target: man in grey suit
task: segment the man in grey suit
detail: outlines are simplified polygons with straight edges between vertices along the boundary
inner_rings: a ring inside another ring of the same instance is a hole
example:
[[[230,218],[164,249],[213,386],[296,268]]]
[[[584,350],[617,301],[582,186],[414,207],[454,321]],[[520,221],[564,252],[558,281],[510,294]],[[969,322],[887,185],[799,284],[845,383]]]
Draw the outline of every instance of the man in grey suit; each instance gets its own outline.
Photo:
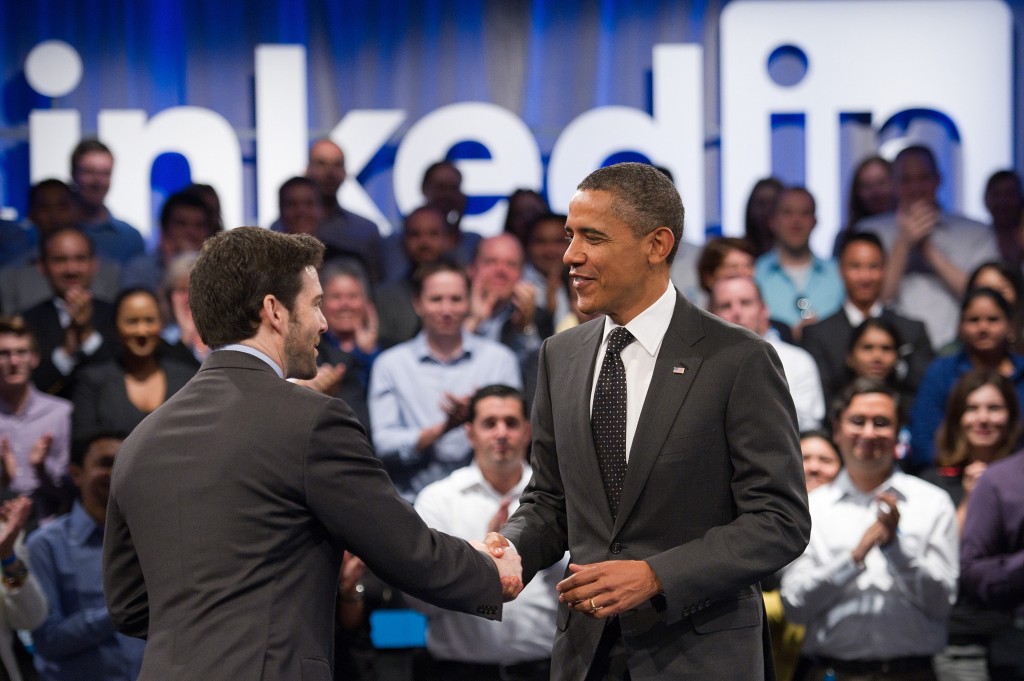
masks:
[[[810,526],[793,406],[777,355],[768,342],[693,307],[670,285],[670,266],[682,234],[683,208],[675,186],[653,167],[629,162],[600,169],[584,179],[570,203],[566,232],[570,241],[564,257],[582,312],[608,315],[549,338],[541,348],[533,420],[532,481],[502,533],[489,534],[486,541],[495,553],[519,552],[526,581],[570,550],[569,576],[558,585],[560,602],[551,677],[567,681],[666,679],[718,680],[774,678],[758,582],[800,555],[808,540]],[[619,378],[605,382],[610,342],[626,334]],[[625,422],[603,393],[620,391],[625,384]]]
[[[112,620],[123,633],[148,639],[140,680],[244,679],[326,681],[332,678],[334,597],[344,550],[358,555],[379,577],[427,602],[493,619],[500,618],[503,597],[513,597],[521,587],[516,562],[495,564],[468,543],[429,529],[396,493],[347,404],[286,381],[285,377],[310,378],[316,374],[315,347],[327,324],[320,310],[322,292],[316,272],[325,248],[316,238],[243,227],[208,239],[190,276],[190,303],[199,334],[214,350],[193,380],[139,426],[124,443],[113,471],[104,546],[104,588]]]

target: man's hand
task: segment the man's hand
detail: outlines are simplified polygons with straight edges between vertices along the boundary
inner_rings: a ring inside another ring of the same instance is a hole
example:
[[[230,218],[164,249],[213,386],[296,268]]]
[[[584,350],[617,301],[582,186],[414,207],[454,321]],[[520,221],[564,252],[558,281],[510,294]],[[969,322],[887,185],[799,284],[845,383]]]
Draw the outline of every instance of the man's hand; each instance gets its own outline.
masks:
[[[468,421],[469,417],[469,403],[472,395],[461,396],[456,396],[451,393],[445,392],[440,405],[442,410],[447,416],[445,424],[445,432],[462,425]]]
[[[509,507],[511,502],[511,498],[505,498],[501,502],[497,511],[488,523],[488,538],[492,534],[496,534],[503,527],[509,516]]]
[[[499,556],[487,543],[473,541],[469,543],[476,549],[491,558],[498,570],[501,581],[503,598],[507,602],[517,597],[524,587],[522,579],[522,568],[520,556],[514,551],[501,551]]]
[[[919,200],[906,207],[901,207],[897,212],[898,237],[906,239],[913,246],[918,245],[932,233],[939,217],[939,211],[933,202],[926,200]]]
[[[574,573],[556,586],[560,602],[566,603],[573,609],[598,619],[610,617],[632,609],[661,592],[662,584],[649,564],[644,561],[607,561],[588,565],[569,564],[569,571]]]
[[[46,458],[50,455],[53,439],[52,435],[48,433],[41,436],[34,444],[29,453],[28,462],[30,466],[38,471],[43,468]]]
[[[340,363],[336,365],[327,364],[321,365],[317,368],[317,374],[313,379],[296,380],[295,383],[306,387],[323,394],[332,396],[336,394],[339,388],[346,371],[346,366]]]
[[[536,289],[534,285],[528,282],[520,280],[516,282],[513,288],[511,301],[514,309],[511,318],[512,323],[515,329],[522,333],[528,327],[534,324],[536,313]]]
[[[466,330],[475,333],[480,324],[491,317],[498,301],[498,297],[491,287],[487,286],[484,282],[477,280],[472,283],[470,291],[470,313],[463,324]]]
[[[876,499],[879,505],[879,509],[876,522],[867,529],[858,545],[851,554],[854,562],[861,564],[870,550],[876,546],[880,547],[889,545],[895,538],[900,516],[895,495],[891,493],[881,493]]]
[[[0,485],[5,488],[9,487],[16,476],[17,468],[17,464],[11,446],[6,436],[0,439]]]
[[[14,544],[31,514],[32,502],[28,497],[21,496],[4,502],[0,508],[0,517],[3,521],[3,525],[0,529],[0,558],[6,558],[14,555]]]
[[[372,354],[378,347],[379,319],[375,306],[368,301],[365,305],[365,313],[361,322],[355,329],[355,343],[364,354]]]

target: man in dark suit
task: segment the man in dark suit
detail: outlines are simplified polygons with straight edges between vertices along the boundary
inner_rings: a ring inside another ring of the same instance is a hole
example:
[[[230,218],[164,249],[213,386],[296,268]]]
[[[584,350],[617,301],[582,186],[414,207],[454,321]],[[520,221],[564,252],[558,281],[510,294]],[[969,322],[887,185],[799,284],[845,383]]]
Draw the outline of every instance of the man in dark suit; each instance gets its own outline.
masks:
[[[683,208],[675,186],[653,167],[630,163],[599,169],[583,180],[571,201],[566,226],[570,242],[564,258],[582,311],[608,315],[549,338],[541,348],[533,420],[532,481],[501,534],[488,534],[487,543],[497,553],[519,551],[526,580],[570,550],[569,576],[559,584],[560,600],[551,677],[566,681],[666,679],[721,680],[774,678],[758,582],[802,554],[810,528],[793,406],[777,355],[767,342],[694,307],[670,285],[670,265],[682,234]],[[617,378],[612,344],[625,335]]]
[[[92,284],[99,264],[90,238],[77,228],[65,227],[45,235],[40,245],[40,268],[52,291],[52,297],[25,311],[22,317],[35,334],[39,347],[40,361],[33,373],[33,382],[42,391],[69,397],[75,373],[81,365],[110,358],[113,354],[114,310],[111,304],[93,297]]]
[[[819,367],[827,403],[842,390],[847,381],[848,373],[846,359],[848,348],[854,329],[869,317],[879,317],[891,323],[899,334],[899,363],[897,367],[898,378],[908,390],[915,391],[927,367],[935,355],[923,323],[897,314],[880,303],[885,270],[885,251],[878,236],[870,232],[857,232],[847,237],[839,253],[839,267],[846,291],[846,299],[841,309],[833,315],[804,329],[803,346],[815,359]]]
[[[190,303],[199,334],[214,350],[193,380],[140,425],[124,443],[113,472],[104,546],[104,588],[113,623],[124,633],[148,639],[140,680],[248,679],[329,681],[332,677],[335,596],[344,550],[357,554],[380,577],[402,590],[439,606],[499,619],[503,596],[512,597],[521,589],[517,563],[498,561],[501,579],[490,559],[464,541],[430,530],[395,492],[351,410],[342,402],[282,379],[314,377],[317,340],[327,327],[319,306],[323,295],[315,269],[322,261],[324,246],[312,236],[279,234],[245,226],[208,239],[190,276]]]

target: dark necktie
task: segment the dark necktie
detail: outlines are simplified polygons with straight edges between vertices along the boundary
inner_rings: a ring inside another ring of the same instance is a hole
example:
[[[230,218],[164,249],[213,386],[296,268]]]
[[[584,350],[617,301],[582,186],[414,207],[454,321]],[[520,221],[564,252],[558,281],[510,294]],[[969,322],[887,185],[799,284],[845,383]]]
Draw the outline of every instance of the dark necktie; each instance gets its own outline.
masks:
[[[619,353],[636,339],[625,327],[617,327],[610,333],[605,354],[596,386],[591,417],[592,429],[600,470],[612,517],[616,516],[627,467],[626,452],[627,396],[625,368]]]

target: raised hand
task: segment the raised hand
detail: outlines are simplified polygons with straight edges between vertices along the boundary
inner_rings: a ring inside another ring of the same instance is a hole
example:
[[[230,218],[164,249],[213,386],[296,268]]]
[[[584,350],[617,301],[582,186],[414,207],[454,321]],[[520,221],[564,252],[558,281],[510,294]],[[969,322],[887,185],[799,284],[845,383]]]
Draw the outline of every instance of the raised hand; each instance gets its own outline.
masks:
[[[10,486],[16,475],[17,469],[17,464],[11,446],[6,436],[0,439],[0,485],[6,488]]]
[[[355,329],[355,341],[360,350],[367,354],[371,354],[376,351],[378,346],[379,322],[379,318],[375,306],[368,301],[365,306],[365,312],[362,321]]]
[[[31,514],[32,502],[28,497],[21,496],[4,502],[0,507],[0,517],[3,521],[3,525],[0,529],[0,558],[5,558],[14,555],[14,544]]]
[[[486,543],[471,541],[470,544],[477,550],[491,558],[498,570],[499,576],[501,581],[503,600],[507,602],[517,597],[523,588],[521,557],[514,551],[508,550],[502,551],[500,556],[495,554]]]
[[[33,445],[29,453],[28,460],[29,465],[35,469],[40,469],[44,464],[51,451],[53,439],[52,435],[48,433],[41,436]]]
[[[509,508],[511,501],[510,497],[502,500],[497,511],[488,523],[488,538],[492,532],[495,534],[500,530],[508,519],[509,515]]]
[[[346,366],[340,363],[336,365],[325,364],[317,367],[317,374],[314,378],[302,380],[297,380],[294,382],[318,392],[328,395],[336,395],[346,371]]]

